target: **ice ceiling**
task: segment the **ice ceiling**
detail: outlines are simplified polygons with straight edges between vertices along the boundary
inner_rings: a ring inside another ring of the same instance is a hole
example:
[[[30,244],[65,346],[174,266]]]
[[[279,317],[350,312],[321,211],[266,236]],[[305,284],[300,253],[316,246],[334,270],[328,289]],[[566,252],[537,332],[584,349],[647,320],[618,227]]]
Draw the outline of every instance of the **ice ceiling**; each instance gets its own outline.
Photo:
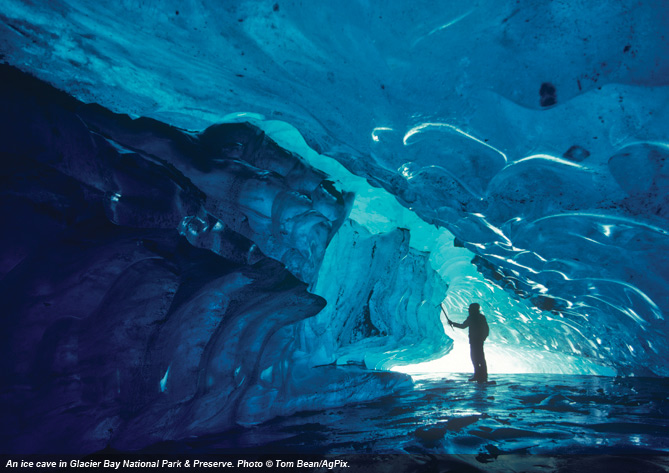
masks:
[[[491,324],[490,370],[506,370],[669,375],[666,313],[669,307],[669,37],[669,9],[663,1],[571,1],[327,2],[252,1],[242,2],[23,2],[9,0],[0,13],[0,42],[4,61],[87,103],[96,103],[116,113],[157,120],[135,120],[82,104],[44,105],[49,99],[31,101],[27,92],[6,92],[5,141],[25,137],[4,149],[15,160],[34,139],[47,149],[60,151],[61,162],[35,152],[31,158],[82,184],[88,199],[100,199],[107,219],[120,228],[174,230],[192,245],[177,258],[162,235],[144,257],[134,254],[133,284],[146,290],[141,307],[160,307],[173,327],[154,350],[151,375],[164,394],[173,376],[193,379],[170,396],[198,400],[188,408],[204,419],[170,435],[203,432],[231,421],[253,422],[261,418],[267,399],[282,401],[284,412],[326,401],[303,390],[314,380],[293,367],[355,362],[382,369],[437,359],[452,348],[438,315],[441,301],[454,319],[463,319],[470,301],[479,301]],[[225,271],[183,296],[184,280],[170,276],[173,266],[202,269],[208,254],[245,267]],[[230,333],[197,332],[218,322],[206,313],[228,310],[214,294],[233,295],[230,300],[262,299],[258,306],[245,309]],[[58,332],[42,314],[27,309],[34,319],[14,331],[39,344],[48,326],[52,346]],[[211,385],[224,386],[233,411],[212,415]],[[81,268],[69,268],[52,291],[70,290]],[[4,256],[6,282],[24,256]],[[174,287],[153,293],[143,272]],[[126,247],[136,237],[108,228]],[[358,382],[347,378],[331,389],[354,389]],[[148,423],[162,411],[156,408],[133,425]],[[32,186],[8,193],[30,200]],[[51,294],[44,284],[33,295]],[[245,382],[251,386],[242,394],[235,390]],[[26,361],[13,372],[28,373]],[[242,350],[228,346],[237,337]],[[207,362],[211,378],[201,378]],[[110,379],[124,376],[109,368]],[[129,286],[118,293],[131,298]],[[59,267],[51,256],[46,267]]]

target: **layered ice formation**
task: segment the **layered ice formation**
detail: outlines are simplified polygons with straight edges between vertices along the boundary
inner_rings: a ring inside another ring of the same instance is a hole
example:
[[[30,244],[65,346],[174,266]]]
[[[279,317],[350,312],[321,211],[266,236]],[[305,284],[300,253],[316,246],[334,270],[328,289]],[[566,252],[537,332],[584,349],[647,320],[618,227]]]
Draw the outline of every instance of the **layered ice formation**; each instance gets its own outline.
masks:
[[[420,370],[467,342],[445,329],[440,307],[461,321],[470,302],[480,302],[492,330],[487,346],[491,371],[668,376],[669,244],[669,10],[663,1],[556,2],[547,0],[507,2],[311,2],[272,1],[208,2],[28,2],[8,0],[0,13],[2,152],[0,287],[5,309],[2,319],[3,413],[20,431],[1,431],[10,451],[91,451],[110,445],[125,449],[257,423],[293,412],[368,400],[407,386],[411,379],[397,371]],[[446,356],[439,368],[467,370]]]

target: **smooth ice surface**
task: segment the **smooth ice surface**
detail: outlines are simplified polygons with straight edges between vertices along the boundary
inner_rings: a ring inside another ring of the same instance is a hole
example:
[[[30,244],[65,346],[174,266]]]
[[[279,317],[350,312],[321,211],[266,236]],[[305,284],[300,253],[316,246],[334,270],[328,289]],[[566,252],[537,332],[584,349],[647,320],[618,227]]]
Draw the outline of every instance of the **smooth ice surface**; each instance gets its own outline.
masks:
[[[110,444],[124,448],[262,422],[277,415],[370,399],[406,386],[407,376],[381,371],[467,371],[466,334],[446,330],[439,306],[460,322],[472,300],[480,303],[492,329],[486,347],[491,372],[668,376],[669,251],[669,9],[663,0],[587,2],[523,1],[381,2],[206,1],[34,2],[7,0],[0,12],[1,60],[66,92],[69,98],[3,65],[2,176],[1,293],[7,305],[2,327],[4,407],[23,431],[3,433],[17,451],[48,451],[76,443],[85,452]]]
[[[483,385],[468,382],[464,375],[445,375],[437,377],[431,374],[427,377],[417,375],[413,389],[402,390],[382,399],[341,408],[319,410],[278,419],[244,430],[219,434],[196,440],[149,447],[150,452],[167,448],[186,453],[245,451],[331,453],[408,453],[416,455],[439,454],[479,454],[471,459],[472,466],[494,471],[512,471],[516,455],[533,454],[524,458],[527,463],[520,471],[534,471],[540,455],[643,454],[666,452],[669,448],[669,434],[665,427],[667,381],[662,379],[524,374],[490,377],[496,382]]]

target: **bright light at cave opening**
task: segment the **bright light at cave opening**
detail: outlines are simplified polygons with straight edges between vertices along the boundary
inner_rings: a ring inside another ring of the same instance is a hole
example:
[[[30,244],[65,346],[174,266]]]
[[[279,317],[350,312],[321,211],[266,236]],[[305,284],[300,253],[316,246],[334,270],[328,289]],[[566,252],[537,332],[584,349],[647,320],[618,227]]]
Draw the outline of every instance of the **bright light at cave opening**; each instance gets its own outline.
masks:
[[[416,374],[431,374],[437,375],[441,373],[473,373],[467,330],[460,330],[452,331],[449,326],[446,334],[454,340],[452,350],[444,357],[428,362],[394,367],[393,371],[403,372],[411,375]],[[557,372],[559,371],[549,371],[530,361],[532,357],[528,357],[519,350],[516,350],[501,344],[492,342],[485,344],[485,351],[489,374],[514,373],[526,373]]]
[[[551,352],[533,349],[515,349],[505,344],[493,341],[485,343],[485,354],[490,378],[494,379],[496,374],[540,373],[550,374],[616,376],[616,372],[612,368],[600,365],[589,360],[561,353]],[[408,374],[414,377],[441,377],[445,375],[456,373],[473,374],[473,369],[469,349],[467,330],[458,330],[454,332],[449,328],[446,334],[454,340],[453,349],[446,355],[438,359],[423,363],[393,367],[391,370]]]
[[[485,344],[485,355],[490,378],[494,379],[496,374],[542,373],[549,374],[616,376],[616,371],[608,366],[604,366],[582,357],[578,357],[559,352],[533,348],[513,347],[512,342],[491,333],[490,337]],[[473,368],[470,356],[468,330],[454,329],[448,326],[442,315],[442,322],[447,336],[453,340],[453,347],[448,354],[438,359],[427,362],[393,367],[392,370],[423,378],[438,377],[455,373],[473,374]],[[455,307],[457,303],[447,297],[446,306]],[[462,322],[462,316],[457,321]],[[489,324],[491,318],[489,314]]]

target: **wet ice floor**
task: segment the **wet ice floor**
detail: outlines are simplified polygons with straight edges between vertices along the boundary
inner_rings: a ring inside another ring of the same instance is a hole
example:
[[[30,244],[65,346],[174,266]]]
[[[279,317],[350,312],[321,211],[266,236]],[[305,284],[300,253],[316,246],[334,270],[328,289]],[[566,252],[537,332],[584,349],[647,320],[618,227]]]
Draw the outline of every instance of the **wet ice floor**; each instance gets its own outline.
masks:
[[[236,452],[352,454],[357,453],[477,454],[479,460],[494,460],[506,454],[632,454],[669,453],[669,379],[664,379],[522,374],[491,376],[491,383],[483,385],[466,381],[469,375],[449,374],[437,379],[414,377],[415,387],[374,401],[319,411],[304,412],[276,419],[260,425],[170,444],[170,451],[222,453]]]

